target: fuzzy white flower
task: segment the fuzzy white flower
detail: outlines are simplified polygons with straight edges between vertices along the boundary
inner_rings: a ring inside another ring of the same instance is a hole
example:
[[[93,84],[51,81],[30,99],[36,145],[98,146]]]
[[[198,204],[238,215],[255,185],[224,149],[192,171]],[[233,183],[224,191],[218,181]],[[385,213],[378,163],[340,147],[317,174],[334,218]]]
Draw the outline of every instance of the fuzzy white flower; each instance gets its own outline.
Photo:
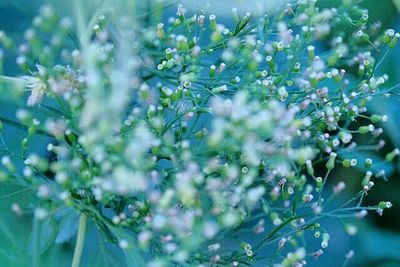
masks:
[[[33,106],[39,104],[42,100],[45,94],[46,90],[46,84],[39,78],[31,76],[24,76],[21,78],[25,81],[25,85],[31,92],[31,93],[27,101],[27,105],[29,106]]]

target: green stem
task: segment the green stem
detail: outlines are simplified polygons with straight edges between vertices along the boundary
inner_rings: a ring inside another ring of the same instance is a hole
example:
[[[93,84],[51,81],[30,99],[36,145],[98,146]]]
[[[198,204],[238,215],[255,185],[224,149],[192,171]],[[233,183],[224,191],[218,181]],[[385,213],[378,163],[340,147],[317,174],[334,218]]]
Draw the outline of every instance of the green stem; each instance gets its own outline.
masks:
[[[39,241],[40,221],[34,216],[33,215],[33,220],[32,241],[32,245],[31,243],[32,249],[32,267],[38,267],[40,266]]]
[[[81,258],[83,249],[86,231],[87,217],[87,215],[83,213],[82,214],[80,217],[79,225],[78,234],[76,242],[74,254],[72,263],[71,267],[79,267],[80,265]]]

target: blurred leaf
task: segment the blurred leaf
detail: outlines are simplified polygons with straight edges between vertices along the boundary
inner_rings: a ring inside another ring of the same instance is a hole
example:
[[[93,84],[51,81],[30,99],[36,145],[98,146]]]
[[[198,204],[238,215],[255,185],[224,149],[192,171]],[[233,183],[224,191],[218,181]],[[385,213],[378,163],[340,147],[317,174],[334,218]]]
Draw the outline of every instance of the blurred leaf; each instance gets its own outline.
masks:
[[[30,201],[31,192],[28,188],[17,185],[10,182],[0,184],[0,207],[2,211],[0,214],[0,267],[15,266],[22,267],[29,266],[29,261],[30,259],[27,252],[27,244],[31,230],[31,217],[28,215],[18,216],[10,210],[13,203],[18,203],[23,210]]]
[[[119,241],[124,240],[128,242],[128,248],[122,250],[123,254],[124,254],[127,266],[131,266],[140,267],[145,266],[145,262],[146,262],[139,248],[137,247],[136,242],[137,242],[135,238],[134,239],[134,234],[124,230],[123,228],[111,227],[110,228],[111,232],[116,236]]]
[[[49,217],[49,218],[41,222],[39,230],[39,251],[40,255],[42,254],[54,244],[58,233],[58,225],[56,221],[53,218]],[[30,253],[32,253],[32,249],[30,246],[29,249]],[[27,244],[31,244],[32,242],[31,241]]]
[[[44,221],[41,225],[40,230],[40,243],[39,241],[40,247],[40,253],[43,254],[55,241],[58,231],[58,226],[55,220],[51,218],[48,218],[50,219]]]
[[[98,249],[94,255],[93,256],[90,262],[90,267],[106,267],[123,266],[125,265],[121,258],[110,250],[108,249],[102,248],[104,249]]]
[[[400,12],[400,0],[392,0],[397,9],[398,12]]]
[[[70,241],[76,234],[78,230],[78,224],[79,216],[71,212],[67,213],[69,214],[64,215],[59,225],[59,231],[55,240],[56,244],[64,243]]]
[[[391,142],[396,146],[400,146],[400,125],[398,121],[400,118],[400,114],[398,113],[399,101],[398,97],[392,97],[394,98],[376,99],[368,104],[368,109],[370,113],[381,114],[385,114],[389,115],[388,121],[384,122],[381,126],[386,130],[385,132],[390,138]],[[384,101],[385,105],[382,105],[382,101]]]
[[[58,267],[70,267],[71,265],[73,255],[73,251],[74,247],[73,246],[69,246],[53,244],[45,253],[41,255],[40,262],[40,267],[44,266],[53,267],[53,266]],[[82,267],[85,266],[82,262]],[[28,266],[31,267],[31,264]]]
[[[368,234],[360,235],[359,238],[359,250],[362,250],[363,255],[365,255],[371,260],[381,261],[384,259],[390,259],[400,261],[400,235],[398,232],[383,230],[376,228],[371,227],[365,230],[368,230]]]

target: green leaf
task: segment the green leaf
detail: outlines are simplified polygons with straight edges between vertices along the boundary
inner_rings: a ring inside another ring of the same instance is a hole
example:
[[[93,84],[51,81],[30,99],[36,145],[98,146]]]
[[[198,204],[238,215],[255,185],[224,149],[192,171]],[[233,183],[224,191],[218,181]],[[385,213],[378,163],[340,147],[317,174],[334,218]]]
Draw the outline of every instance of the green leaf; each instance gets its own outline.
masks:
[[[62,219],[59,226],[59,231],[55,240],[56,244],[64,243],[69,241],[76,235],[78,228],[79,220],[79,216],[75,215],[77,214],[70,213],[63,217]]]
[[[398,12],[400,12],[400,0],[392,0],[397,9]]]
[[[114,253],[109,249],[102,247],[103,248],[99,248],[91,258],[89,267],[108,267],[121,266],[125,266],[125,264],[121,258],[121,257]]]
[[[47,251],[55,242],[58,232],[58,225],[56,221],[52,218],[51,217],[41,222],[40,221],[39,230],[39,249],[38,251],[40,255]],[[33,247],[29,246],[29,252],[32,253],[32,248]],[[29,245],[33,242],[29,241],[28,243]]]
[[[52,244],[54,244],[58,231],[58,226],[55,220],[51,218],[48,218],[50,219],[44,221],[41,225],[40,230],[40,243],[39,241],[40,246],[40,250],[41,254],[45,252]]]
[[[109,227],[111,232],[116,236],[119,241],[124,240],[128,242],[128,248],[122,250],[123,254],[124,254],[127,266],[131,266],[140,267],[145,266],[145,262],[146,262],[143,255],[138,247],[136,243],[137,242],[134,234],[125,230],[122,228],[113,227]]]

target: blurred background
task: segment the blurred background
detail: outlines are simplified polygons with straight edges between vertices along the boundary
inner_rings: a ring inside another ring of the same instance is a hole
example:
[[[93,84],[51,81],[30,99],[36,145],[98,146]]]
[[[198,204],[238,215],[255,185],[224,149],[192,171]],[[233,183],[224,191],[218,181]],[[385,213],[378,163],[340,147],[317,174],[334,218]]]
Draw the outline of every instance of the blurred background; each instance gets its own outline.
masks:
[[[390,201],[394,204],[393,208],[386,210],[382,218],[377,214],[370,214],[366,219],[342,223],[331,219],[324,221],[326,228],[331,234],[330,246],[317,262],[310,261],[308,266],[325,266],[329,267],[342,266],[345,260],[345,254],[350,250],[354,250],[354,257],[347,266],[362,266],[391,267],[400,266],[400,165],[398,160],[394,166],[389,166],[385,169],[388,182],[381,179],[376,179],[374,189],[365,199],[366,205],[374,205],[382,200]],[[17,202],[24,208],[29,209],[30,194],[22,188],[9,184],[0,184],[0,267],[17,266],[29,266],[30,251],[31,213],[18,218],[11,210],[12,203]],[[0,31],[4,31],[17,40],[22,39],[24,31],[30,26],[32,19],[42,5],[49,2],[58,6],[57,11],[68,10],[70,1],[61,2],[40,0],[0,0]],[[61,231],[49,224],[42,232],[41,250],[44,254],[43,266],[70,266],[74,242],[74,238],[70,236],[77,224],[75,214],[67,214],[62,222],[67,226]],[[383,138],[386,142],[386,146],[380,155],[373,155],[374,160],[384,159],[384,154],[400,146],[400,96],[375,98],[370,104],[369,108],[371,112],[389,115],[389,121],[381,125],[385,131]],[[364,0],[360,5],[369,10],[370,22],[381,21],[383,28],[392,28],[400,32],[400,0]],[[237,6],[239,10],[244,9],[256,11],[271,8],[282,1],[208,1],[211,5],[203,5],[207,1],[194,2],[190,0],[181,2],[192,4],[192,8],[196,9],[200,7],[218,11],[221,16],[231,16],[231,6]],[[400,44],[387,56],[377,71],[379,74],[386,73],[390,76],[389,86],[400,84]],[[359,182],[365,173],[361,170],[357,171],[353,170],[341,173],[337,172],[330,181],[333,185],[340,180],[345,180],[348,185],[348,197],[359,190]],[[85,248],[84,257],[82,266],[103,266],[91,259],[94,254],[99,253],[97,249],[97,230],[89,231]],[[20,143],[23,137],[22,132],[16,128],[5,125],[3,136],[11,150],[15,147],[20,147]],[[4,63],[2,72],[9,76],[18,75],[18,69],[15,60],[15,55],[3,51]],[[15,117],[15,107],[0,93],[0,117]],[[38,153],[44,153],[46,139],[38,138],[35,143],[38,148]],[[358,230],[357,235],[349,236],[345,234],[344,226],[351,227],[356,226]],[[322,6],[337,5],[339,0],[322,0],[318,2]],[[116,252],[109,266],[121,266]],[[52,247],[50,242],[55,240],[57,245]],[[361,158],[372,155],[357,155]]]

